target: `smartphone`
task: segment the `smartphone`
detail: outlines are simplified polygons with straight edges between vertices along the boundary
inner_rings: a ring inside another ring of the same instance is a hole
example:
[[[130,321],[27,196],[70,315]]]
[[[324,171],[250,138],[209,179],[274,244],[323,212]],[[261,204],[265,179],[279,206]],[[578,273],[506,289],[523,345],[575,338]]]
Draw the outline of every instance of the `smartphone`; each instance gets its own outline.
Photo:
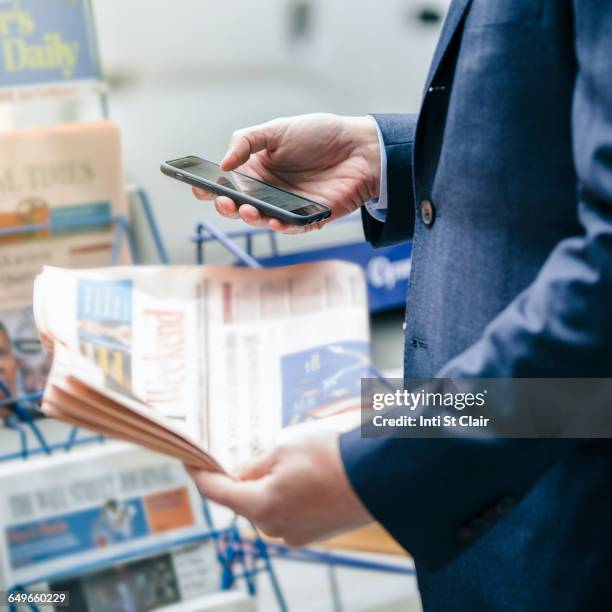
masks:
[[[292,225],[307,225],[330,217],[332,211],[328,206],[308,199],[236,171],[223,172],[218,164],[195,156],[190,156],[166,162],[160,167],[162,172],[171,177],[189,184],[230,198],[239,204],[249,203],[265,215],[277,218]]]

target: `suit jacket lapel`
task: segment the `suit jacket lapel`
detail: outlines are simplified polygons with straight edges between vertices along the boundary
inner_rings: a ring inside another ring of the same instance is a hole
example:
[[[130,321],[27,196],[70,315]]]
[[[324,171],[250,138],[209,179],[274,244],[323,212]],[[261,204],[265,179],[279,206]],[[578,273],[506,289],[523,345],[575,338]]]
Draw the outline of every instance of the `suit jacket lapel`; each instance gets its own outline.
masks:
[[[471,1],[472,0],[453,0],[446,18],[444,22],[440,37],[433,57],[426,83],[425,92],[427,92],[435,76],[453,35],[457,28]]]

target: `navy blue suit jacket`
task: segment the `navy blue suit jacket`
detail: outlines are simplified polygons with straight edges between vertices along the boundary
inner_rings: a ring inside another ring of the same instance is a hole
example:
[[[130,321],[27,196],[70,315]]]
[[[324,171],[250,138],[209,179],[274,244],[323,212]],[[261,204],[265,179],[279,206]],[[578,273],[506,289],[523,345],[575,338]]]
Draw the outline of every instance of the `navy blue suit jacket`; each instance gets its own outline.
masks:
[[[388,214],[384,225],[363,211],[366,238],[376,246],[414,239],[412,275],[406,322],[405,375],[411,377],[609,377],[612,370],[612,1],[598,0],[454,0],[434,58],[419,115],[377,116],[388,156]],[[415,558],[425,610],[597,610],[612,604],[612,447],[607,441],[431,439],[363,439],[357,430],[341,437],[341,452],[350,481],[369,510]],[[431,201],[435,217],[420,214],[424,200]]]

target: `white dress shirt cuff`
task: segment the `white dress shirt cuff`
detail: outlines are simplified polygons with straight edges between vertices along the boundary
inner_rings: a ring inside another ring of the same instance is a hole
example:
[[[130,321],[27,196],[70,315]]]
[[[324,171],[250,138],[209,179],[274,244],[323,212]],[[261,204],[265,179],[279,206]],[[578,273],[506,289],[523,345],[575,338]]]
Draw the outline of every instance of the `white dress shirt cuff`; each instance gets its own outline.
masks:
[[[386,222],[387,210],[387,157],[382,134],[378,123],[371,115],[370,118],[376,127],[379,139],[380,153],[380,190],[379,197],[364,203],[367,211],[372,217],[379,221]]]

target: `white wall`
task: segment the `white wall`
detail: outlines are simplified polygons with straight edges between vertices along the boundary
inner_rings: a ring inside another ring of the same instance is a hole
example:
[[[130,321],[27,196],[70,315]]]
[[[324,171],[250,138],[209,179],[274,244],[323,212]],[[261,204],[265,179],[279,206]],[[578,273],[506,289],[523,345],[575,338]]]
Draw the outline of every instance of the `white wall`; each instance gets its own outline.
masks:
[[[291,35],[294,0],[234,0],[227,2],[208,0],[94,0],[103,64],[111,85],[111,115],[122,127],[127,178],[145,187],[152,197],[164,236],[175,262],[192,262],[193,250],[186,239],[200,218],[218,219],[221,228],[233,227],[217,216],[210,205],[194,201],[186,187],[162,176],[158,169],[162,161],[191,153],[220,160],[232,130],[278,116],[317,111],[326,111],[349,114],[416,110],[439,27],[422,25],[413,17],[423,5],[444,8],[447,0],[312,0],[304,2],[311,8],[312,24],[310,35],[296,41]],[[335,232],[329,231],[302,239],[302,243],[312,244]]]

